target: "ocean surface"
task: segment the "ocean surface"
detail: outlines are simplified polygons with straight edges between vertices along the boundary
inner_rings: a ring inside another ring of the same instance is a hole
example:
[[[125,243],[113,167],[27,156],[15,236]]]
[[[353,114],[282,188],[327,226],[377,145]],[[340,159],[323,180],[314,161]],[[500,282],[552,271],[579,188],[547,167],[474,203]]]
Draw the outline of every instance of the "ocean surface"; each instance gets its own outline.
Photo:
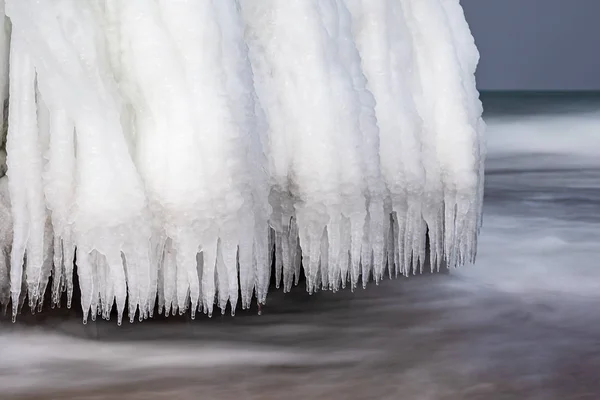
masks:
[[[488,157],[486,173],[485,216],[477,263],[446,274],[430,274],[370,285],[363,291],[307,295],[301,286],[287,296],[273,290],[260,317],[254,309],[231,317],[173,318],[117,327],[114,321],[81,324],[80,310],[55,310],[32,316],[21,316],[15,325],[7,318],[0,319],[0,399],[259,399],[520,400],[600,400],[600,173],[600,93],[483,93],[488,129]]]

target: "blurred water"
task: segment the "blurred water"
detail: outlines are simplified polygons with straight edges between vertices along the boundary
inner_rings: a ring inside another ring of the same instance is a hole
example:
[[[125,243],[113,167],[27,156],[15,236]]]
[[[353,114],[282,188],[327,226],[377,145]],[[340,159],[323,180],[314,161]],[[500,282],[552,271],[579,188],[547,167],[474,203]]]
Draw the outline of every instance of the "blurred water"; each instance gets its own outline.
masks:
[[[117,327],[114,323],[98,322],[83,326],[75,311],[60,310],[20,319],[16,325],[0,320],[0,399],[388,399],[392,400],[517,399],[600,399],[600,313],[600,149],[600,97],[596,94],[483,94],[489,133],[484,227],[477,264],[451,273],[421,276],[389,282],[353,293],[306,295],[301,288],[290,294],[270,293],[268,305],[260,318],[255,310],[232,317],[201,318],[195,321],[179,318]]]

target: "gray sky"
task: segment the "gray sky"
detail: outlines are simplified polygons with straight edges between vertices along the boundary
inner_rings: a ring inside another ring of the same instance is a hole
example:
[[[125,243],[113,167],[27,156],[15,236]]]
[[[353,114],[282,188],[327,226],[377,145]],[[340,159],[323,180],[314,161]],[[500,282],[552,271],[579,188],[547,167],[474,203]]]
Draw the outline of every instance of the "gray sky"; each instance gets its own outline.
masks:
[[[460,0],[481,54],[481,61],[478,73],[478,82],[480,89],[521,90],[600,90],[600,0]]]

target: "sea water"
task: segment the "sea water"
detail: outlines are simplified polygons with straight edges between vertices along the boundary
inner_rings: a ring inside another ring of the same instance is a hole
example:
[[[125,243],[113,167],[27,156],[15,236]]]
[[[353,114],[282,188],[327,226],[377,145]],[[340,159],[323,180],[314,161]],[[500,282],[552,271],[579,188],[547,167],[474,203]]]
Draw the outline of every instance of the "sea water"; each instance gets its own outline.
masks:
[[[112,321],[81,324],[80,310],[57,310],[20,318],[14,326],[7,317],[0,321],[0,398],[5,399],[199,399],[401,399],[523,399],[534,400],[600,398],[600,314],[600,93],[482,93],[488,127],[488,150],[484,222],[476,264],[447,274],[412,276],[351,292],[306,294],[302,286],[287,295],[272,291],[260,317],[254,309],[236,316],[189,319],[181,317],[118,326]]]

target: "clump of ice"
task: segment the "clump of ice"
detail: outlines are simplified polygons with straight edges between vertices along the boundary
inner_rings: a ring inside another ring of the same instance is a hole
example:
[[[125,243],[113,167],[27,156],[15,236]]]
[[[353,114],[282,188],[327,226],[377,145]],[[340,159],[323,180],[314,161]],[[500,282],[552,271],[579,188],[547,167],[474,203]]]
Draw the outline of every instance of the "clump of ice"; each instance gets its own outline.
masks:
[[[59,305],[64,290],[70,307],[75,259],[84,316],[109,318],[115,304],[119,324],[126,310],[131,320],[151,317],[156,308],[166,314],[203,311],[211,316],[214,305],[233,314],[241,296],[241,308],[248,308],[254,295],[259,303],[265,303],[274,260],[276,284],[288,292],[304,272],[308,290],[351,288],[390,275],[418,273],[429,259],[432,269],[474,261],[481,214],[483,157],[481,108],[473,77],[479,57],[458,0],[224,0],[217,2],[170,1],[6,0],[6,10],[13,30],[0,25],[0,97],[9,99],[7,151],[8,179],[3,181],[1,250],[10,252],[10,266],[0,263],[0,304],[12,303],[13,316],[27,296],[31,308],[40,307],[51,275],[52,305]]]

